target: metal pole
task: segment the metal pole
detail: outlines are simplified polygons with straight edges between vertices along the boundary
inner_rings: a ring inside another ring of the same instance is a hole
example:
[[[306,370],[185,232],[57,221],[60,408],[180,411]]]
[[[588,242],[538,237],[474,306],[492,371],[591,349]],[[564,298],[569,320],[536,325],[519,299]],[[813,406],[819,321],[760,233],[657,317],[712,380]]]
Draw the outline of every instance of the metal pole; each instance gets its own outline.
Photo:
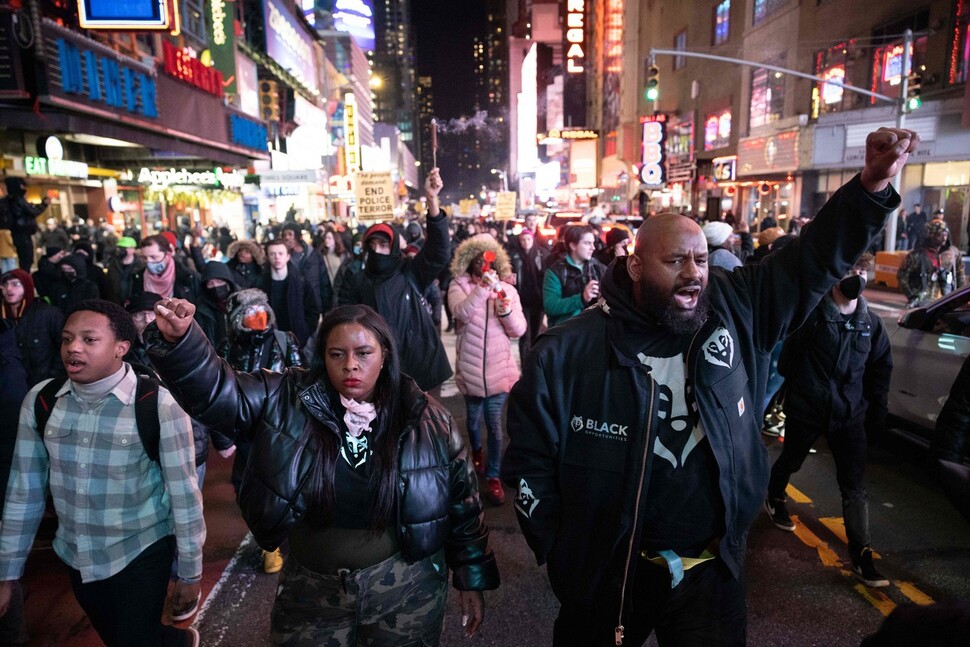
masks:
[[[861,94],[893,103],[897,102],[896,98],[867,90],[845,83],[840,82],[782,67],[770,65],[760,62],[689,51],[687,50],[652,48],[650,52],[651,57],[658,54],[706,59],[752,67],[762,68],[843,88]],[[913,33],[910,31],[910,39]]]
[[[905,127],[906,120],[908,87],[912,64],[911,50],[913,41],[913,33],[911,29],[906,29],[904,33],[904,44],[902,56],[902,69],[900,89],[897,107],[896,129],[901,129]],[[895,251],[895,247],[897,235],[897,225],[898,217],[894,216],[890,218],[885,231],[885,250],[890,251]],[[893,180],[893,185],[902,196],[902,172],[900,171]]]

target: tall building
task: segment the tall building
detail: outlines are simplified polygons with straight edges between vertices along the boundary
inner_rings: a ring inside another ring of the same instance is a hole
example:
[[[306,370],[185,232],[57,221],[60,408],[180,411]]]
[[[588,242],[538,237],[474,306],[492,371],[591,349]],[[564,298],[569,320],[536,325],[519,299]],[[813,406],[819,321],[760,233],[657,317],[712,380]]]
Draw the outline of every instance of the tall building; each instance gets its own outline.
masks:
[[[496,168],[508,172],[508,144],[509,140],[508,105],[509,74],[508,65],[509,57],[505,0],[487,0],[486,5],[486,30],[482,37],[475,38],[473,48],[476,83],[476,112],[485,112],[488,127],[476,131],[475,149],[477,153],[479,166],[485,182],[496,182],[498,176],[490,176],[490,169]]]
[[[432,76],[419,76],[416,91],[418,106],[418,127],[420,133],[430,133],[431,125],[431,120],[434,116],[434,108]],[[422,168],[430,168],[433,159],[432,142],[430,135],[419,137],[420,151],[419,159]],[[421,182],[424,178],[424,171],[419,174]]]
[[[376,42],[372,60],[374,75],[381,80],[374,84],[375,121],[396,125],[400,131],[402,139],[414,154],[420,150],[420,134],[417,127],[416,82],[416,59],[414,30],[411,20],[411,6],[409,0],[374,0],[374,23],[376,35]]]

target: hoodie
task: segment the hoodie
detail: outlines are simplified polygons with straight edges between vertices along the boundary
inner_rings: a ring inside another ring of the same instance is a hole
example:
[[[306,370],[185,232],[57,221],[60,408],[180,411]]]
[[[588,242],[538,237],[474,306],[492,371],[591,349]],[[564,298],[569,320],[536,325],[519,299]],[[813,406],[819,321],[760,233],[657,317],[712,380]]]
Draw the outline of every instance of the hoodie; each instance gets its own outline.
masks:
[[[59,271],[66,265],[74,269],[77,277],[72,281],[68,280],[61,270],[61,275],[52,287],[52,292],[50,296],[52,305],[58,307],[65,315],[69,314],[75,305],[86,299],[96,299],[100,297],[100,293],[97,284],[88,279],[86,261],[81,255],[71,254],[61,259],[56,265]]]

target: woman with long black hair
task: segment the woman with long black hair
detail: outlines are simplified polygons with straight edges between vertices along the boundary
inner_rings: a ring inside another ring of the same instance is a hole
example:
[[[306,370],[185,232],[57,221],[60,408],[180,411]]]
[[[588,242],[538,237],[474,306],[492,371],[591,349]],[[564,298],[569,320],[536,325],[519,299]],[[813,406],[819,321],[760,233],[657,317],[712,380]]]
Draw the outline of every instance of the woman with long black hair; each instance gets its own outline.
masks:
[[[326,315],[320,324],[314,369],[251,374],[234,371],[218,357],[193,319],[195,307],[185,300],[168,299],[158,303],[156,324],[148,332],[151,361],[180,404],[198,419],[224,433],[246,437],[253,442],[252,454],[239,495],[240,508],[259,545],[271,551],[288,538],[290,547],[271,619],[271,641],[281,645],[360,644],[393,646],[439,644],[450,567],[462,608],[462,622],[468,635],[474,634],[483,620],[483,591],[497,588],[500,579],[488,539],[471,459],[451,416],[444,407],[421,391],[410,377],[401,374],[393,335],[383,318],[366,305],[338,307]]]

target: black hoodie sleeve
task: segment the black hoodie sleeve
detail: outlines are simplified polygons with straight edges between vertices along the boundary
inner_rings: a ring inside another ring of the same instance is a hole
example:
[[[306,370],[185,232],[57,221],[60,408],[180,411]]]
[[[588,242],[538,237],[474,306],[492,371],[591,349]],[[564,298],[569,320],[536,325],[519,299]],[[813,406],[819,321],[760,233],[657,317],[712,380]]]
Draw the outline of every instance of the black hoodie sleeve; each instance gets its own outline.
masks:
[[[741,267],[730,273],[711,274],[716,281],[726,280],[730,286],[729,307],[736,309],[739,319],[751,321],[755,343],[763,352],[770,352],[777,342],[796,330],[835,283],[843,277],[881,231],[889,214],[899,206],[901,198],[890,186],[885,194],[871,194],[864,190],[858,174],[831,197],[812,222],[804,227],[800,236],[759,264]]]
[[[419,253],[411,260],[409,268],[419,288],[423,292],[435,279],[450,261],[450,237],[446,214],[443,209],[437,217],[427,217],[427,240]]]

